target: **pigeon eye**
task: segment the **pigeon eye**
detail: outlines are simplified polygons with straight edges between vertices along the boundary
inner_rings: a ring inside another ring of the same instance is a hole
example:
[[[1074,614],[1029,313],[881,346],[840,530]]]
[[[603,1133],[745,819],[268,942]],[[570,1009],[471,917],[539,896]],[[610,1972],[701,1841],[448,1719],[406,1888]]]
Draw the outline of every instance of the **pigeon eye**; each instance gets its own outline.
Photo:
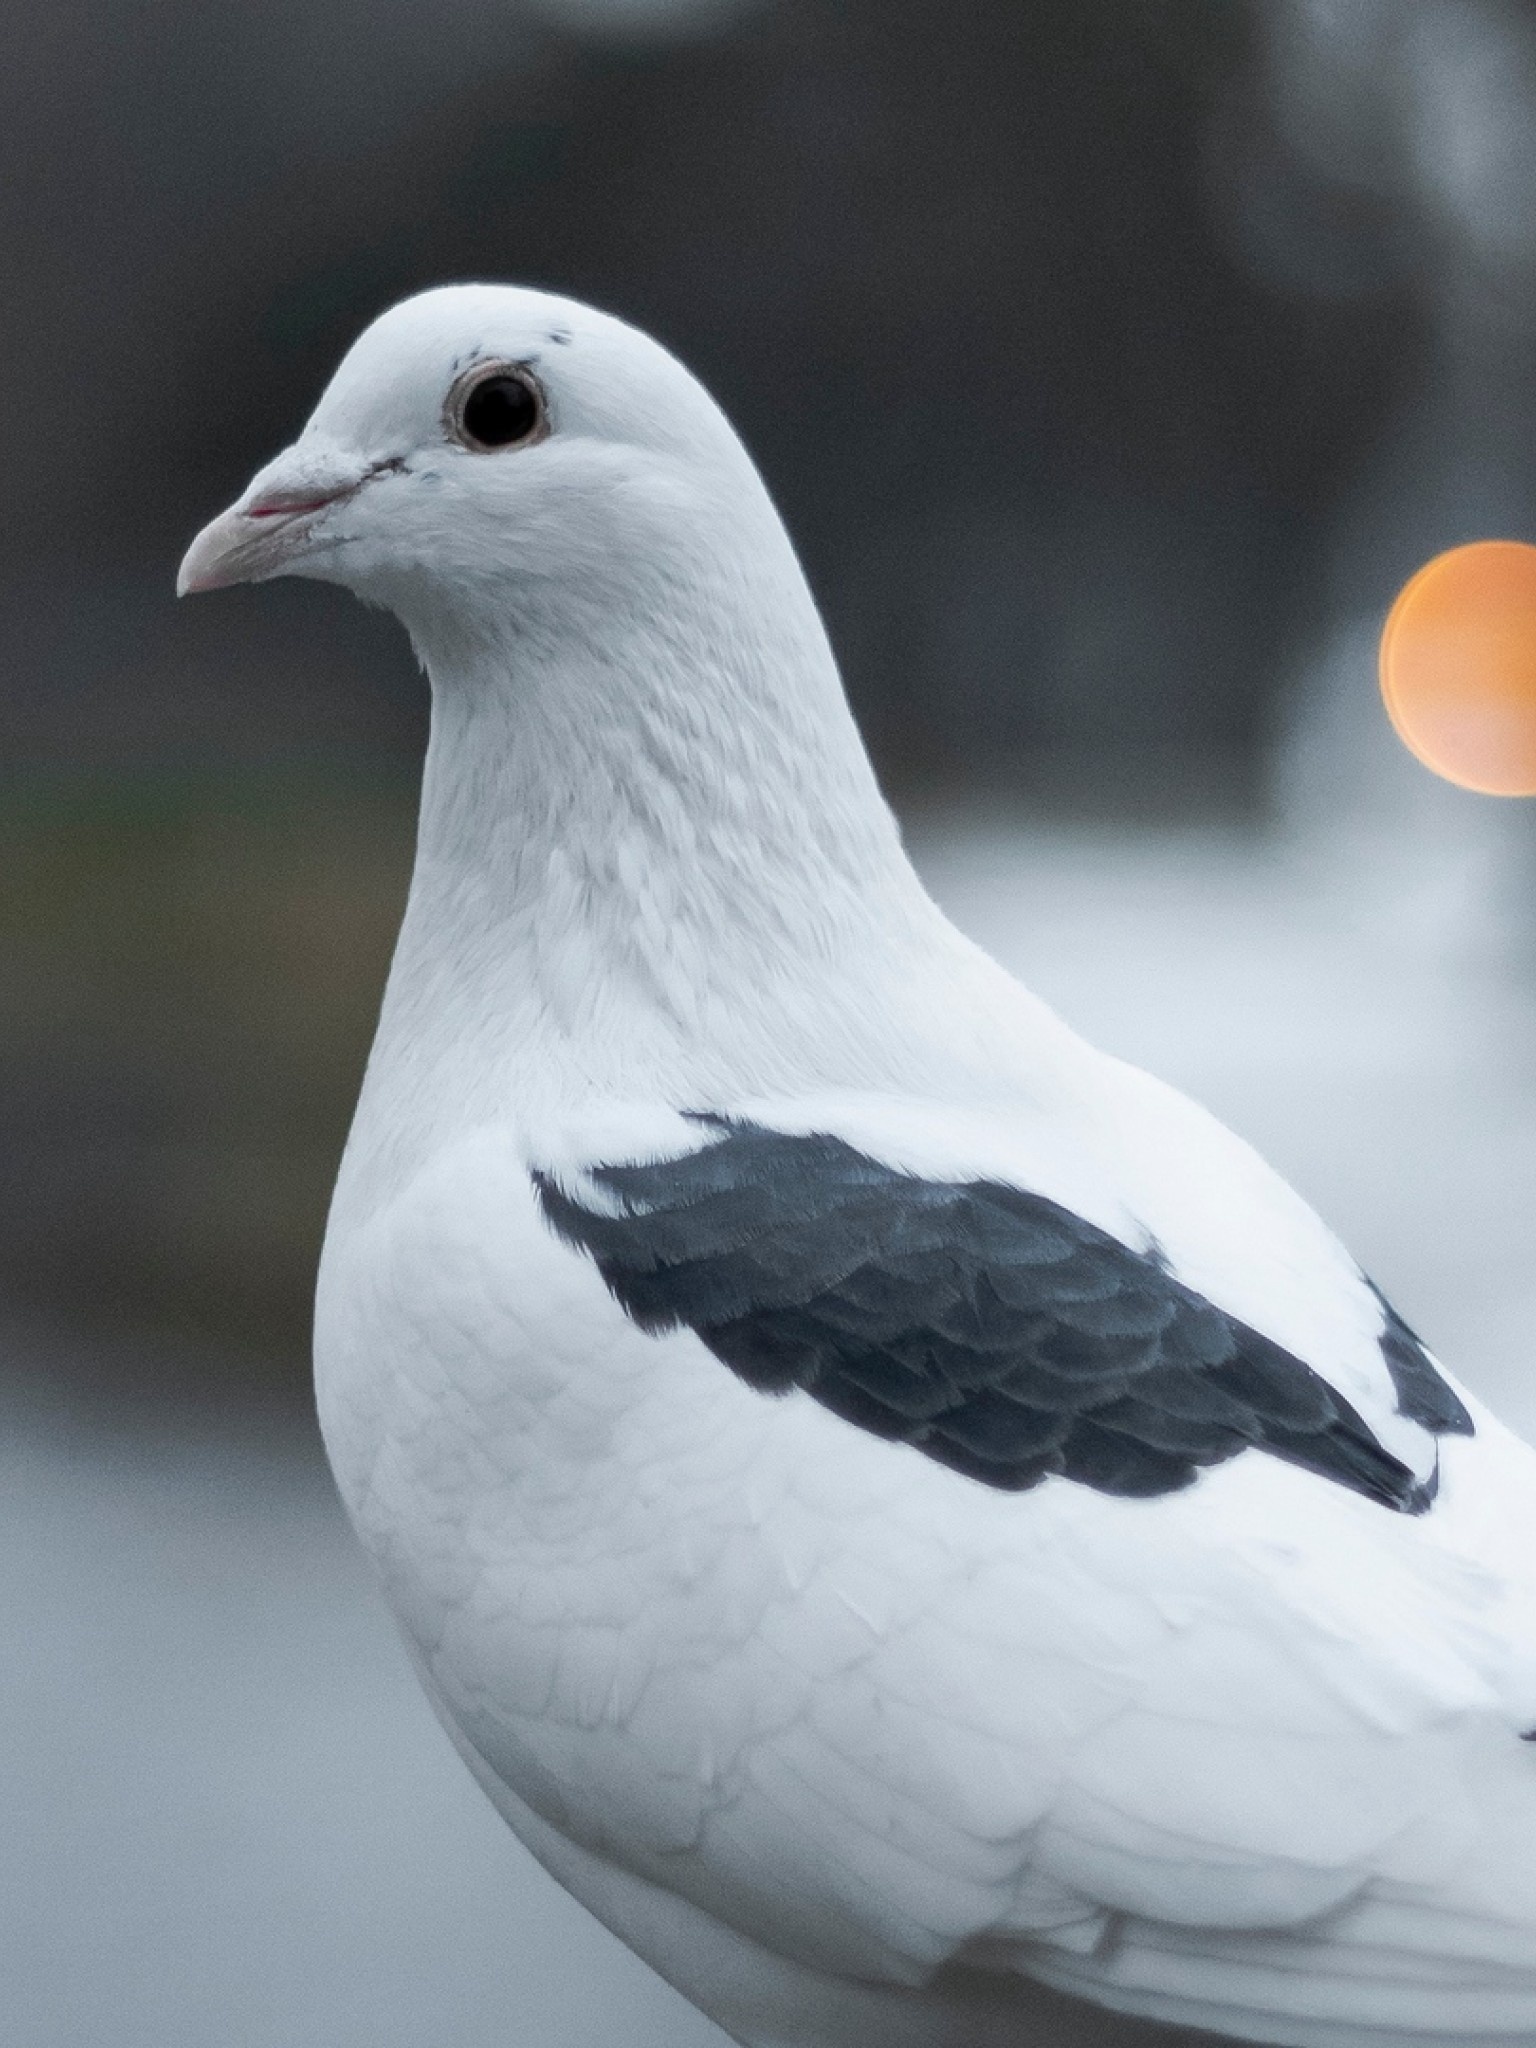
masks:
[[[472,452],[493,452],[525,446],[544,437],[549,425],[543,393],[530,372],[520,366],[481,365],[461,379],[450,394],[446,417],[451,434]]]

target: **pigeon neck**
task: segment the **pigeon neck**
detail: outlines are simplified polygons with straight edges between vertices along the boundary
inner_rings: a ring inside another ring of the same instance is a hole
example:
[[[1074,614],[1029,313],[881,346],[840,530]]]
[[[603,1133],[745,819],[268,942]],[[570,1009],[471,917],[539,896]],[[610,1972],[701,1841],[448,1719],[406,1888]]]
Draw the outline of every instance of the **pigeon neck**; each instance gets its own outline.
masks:
[[[461,1044],[477,1032],[575,1065],[584,1077],[634,1082],[710,1056],[734,1040],[753,1075],[794,1035],[792,1013],[870,1001],[869,974],[886,981],[939,920],[912,873],[854,727],[815,609],[787,546],[747,607],[740,587],[633,608],[616,636],[611,592],[567,599],[558,618],[529,609],[471,642],[416,633],[435,686],[416,875],[391,993],[431,989],[410,1023],[418,1031],[429,1014]]]

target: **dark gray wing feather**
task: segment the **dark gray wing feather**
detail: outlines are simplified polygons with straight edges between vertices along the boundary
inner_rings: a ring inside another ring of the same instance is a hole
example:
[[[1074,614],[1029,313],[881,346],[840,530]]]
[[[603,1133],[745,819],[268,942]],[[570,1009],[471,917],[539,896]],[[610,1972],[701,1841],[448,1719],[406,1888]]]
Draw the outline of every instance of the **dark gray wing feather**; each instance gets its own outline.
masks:
[[[533,1175],[545,1216],[566,1241],[590,1255],[625,1312],[651,1333],[687,1326],[749,1386],[769,1394],[801,1390],[853,1425],[920,1451],[991,1487],[1021,1491],[1054,1474],[1118,1495],[1153,1496],[1188,1485],[1200,1470],[1252,1448],[1283,1458],[1401,1512],[1422,1512],[1434,1493],[1376,1437],[1355,1408],[1304,1362],[1181,1284],[1154,1252],[1138,1252],[1051,1200],[998,1182],[940,1182],[893,1170],[829,1134],[783,1134],[753,1124],[700,1115],[713,1141],[677,1159],[590,1169],[605,1202],[584,1202],[543,1172]],[[1471,1430],[1470,1418],[1405,1324],[1385,1304],[1382,1349],[1404,1412],[1433,1433]]]

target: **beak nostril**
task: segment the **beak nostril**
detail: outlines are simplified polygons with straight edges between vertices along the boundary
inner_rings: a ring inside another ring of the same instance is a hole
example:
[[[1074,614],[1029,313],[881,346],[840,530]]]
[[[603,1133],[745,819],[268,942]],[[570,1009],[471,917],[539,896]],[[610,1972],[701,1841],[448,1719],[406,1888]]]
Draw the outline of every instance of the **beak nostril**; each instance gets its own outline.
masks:
[[[266,519],[300,514],[319,510],[347,493],[336,493],[328,495],[300,498],[267,500],[247,508],[245,516],[252,519]]]
[[[352,495],[364,484],[382,475],[401,471],[405,466],[403,458],[395,457],[373,464],[360,475],[354,475],[332,489],[278,490],[264,496],[256,503],[246,508],[243,516],[255,520],[297,516],[318,511]]]

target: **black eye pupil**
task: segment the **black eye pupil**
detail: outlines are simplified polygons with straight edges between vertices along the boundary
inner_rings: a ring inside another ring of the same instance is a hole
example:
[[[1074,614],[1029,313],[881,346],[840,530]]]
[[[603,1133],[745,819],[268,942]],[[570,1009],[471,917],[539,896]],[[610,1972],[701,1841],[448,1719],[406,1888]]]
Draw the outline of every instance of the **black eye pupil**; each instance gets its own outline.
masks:
[[[527,383],[512,374],[500,374],[486,378],[472,389],[465,398],[461,416],[465,435],[483,448],[501,448],[526,439],[539,424],[540,413],[537,398]]]

